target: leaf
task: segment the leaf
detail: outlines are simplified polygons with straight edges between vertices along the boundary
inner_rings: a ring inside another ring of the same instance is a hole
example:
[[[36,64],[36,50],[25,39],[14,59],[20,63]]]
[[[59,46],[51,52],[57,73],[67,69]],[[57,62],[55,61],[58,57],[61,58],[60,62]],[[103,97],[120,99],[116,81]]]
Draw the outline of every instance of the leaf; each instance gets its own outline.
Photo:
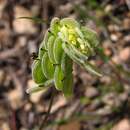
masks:
[[[32,69],[32,77],[35,82],[39,84],[43,83],[47,80],[42,71],[41,62],[40,60],[36,60],[33,62]]]
[[[76,55],[82,60],[86,61],[88,59],[88,55],[83,54],[81,51],[80,51],[74,46],[70,44],[69,47],[71,51],[74,51],[72,52]]]
[[[65,52],[72,60],[78,64],[82,64],[81,63],[85,61],[83,60],[87,60],[87,57],[83,57],[85,56],[81,57],[83,56],[76,53],[76,52],[72,50],[72,49],[68,43],[63,43],[62,46]]]
[[[40,91],[44,90],[50,86],[51,86],[53,82],[52,78],[51,80],[47,80],[46,82],[42,84],[38,84],[37,86],[33,87],[30,88],[25,91],[30,94],[31,93],[39,92]]]
[[[51,32],[55,35],[57,35],[58,31],[59,33],[60,20],[59,18],[55,17],[54,17],[51,22],[50,27]]]
[[[57,90],[62,90],[63,86],[63,83],[64,75],[60,65],[57,65],[55,69],[54,76],[54,83]]]
[[[54,43],[53,52],[55,61],[57,64],[61,63],[62,53],[63,53],[62,44],[62,40],[61,39],[57,37]]]
[[[48,53],[46,52],[43,56],[42,60],[41,64],[42,62],[42,70],[46,78],[51,79],[53,78],[54,74],[54,69],[55,69],[53,65],[49,59]]]
[[[81,30],[84,35],[84,39],[85,38],[87,42],[88,40],[88,42],[92,47],[93,48],[97,47],[99,44],[99,40],[97,36],[97,33],[91,29],[84,26],[83,27],[82,25]]]
[[[30,94],[44,90],[45,90],[45,87],[40,87],[38,84],[37,86],[29,88],[26,90],[26,93]]]
[[[53,35],[49,37],[48,42],[47,48],[48,50],[48,55],[50,60],[54,65],[55,63],[55,61],[53,51],[55,38]]]
[[[60,20],[61,27],[62,26],[68,26],[72,28],[79,27],[80,27],[79,23],[75,20],[71,18],[64,18]]]
[[[81,28],[75,27],[75,30],[80,37],[80,38],[84,39],[84,36],[81,30],[79,29]]]
[[[47,50],[48,42],[49,37],[52,35],[48,30],[45,32],[44,38],[41,44],[40,43],[40,48],[43,48]]]
[[[87,62],[83,63],[83,67],[89,72],[98,76],[101,77],[103,75],[99,72],[98,68],[97,68],[93,65],[86,61]]]
[[[88,60],[81,59],[81,55],[79,58],[79,55],[77,53],[76,54],[72,48],[70,48],[69,44],[65,43],[63,43],[63,46],[62,46],[65,52],[71,59],[84,68],[88,71],[92,73],[93,74],[97,75],[98,76],[102,76],[99,72],[97,68],[92,65],[88,62],[86,61]]]
[[[39,24],[43,23],[46,23],[47,25],[48,21],[47,20],[43,20],[40,18],[33,16],[35,17],[19,17],[15,19],[26,19],[31,20],[37,23],[41,23]]]

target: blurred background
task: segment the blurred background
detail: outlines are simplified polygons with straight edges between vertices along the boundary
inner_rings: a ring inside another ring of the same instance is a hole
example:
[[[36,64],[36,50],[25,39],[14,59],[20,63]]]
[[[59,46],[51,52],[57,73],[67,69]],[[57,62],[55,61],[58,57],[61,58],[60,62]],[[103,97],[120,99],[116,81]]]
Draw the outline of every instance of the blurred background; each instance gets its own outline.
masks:
[[[72,100],[66,100],[60,91],[56,93],[51,112],[44,130],[130,130],[130,0],[0,0],[0,130],[39,130],[39,125],[45,116],[49,103],[51,94],[54,90],[51,87],[47,90],[30,95],[26,94],[26,89],[35,85],[31,76],[31,65],[33,61],[32,56],[33,52],[37,53],[39,45],[44,37],[44,33],[49,26],[51,19],[55,16],[60,18],[69,17],[73,18],[79,21],[80,23],[93,29],[97,32],[100,40],[100,45],[103,49],[105,56],[101,56],[97,55],[88,59],[99,68],[104,75],[100,78],[99,78],[88,73],[74,63],[74,94]],[[48,24],[41,24],[25,19],[16,19],[17,17],[38,17],[48,21]]]

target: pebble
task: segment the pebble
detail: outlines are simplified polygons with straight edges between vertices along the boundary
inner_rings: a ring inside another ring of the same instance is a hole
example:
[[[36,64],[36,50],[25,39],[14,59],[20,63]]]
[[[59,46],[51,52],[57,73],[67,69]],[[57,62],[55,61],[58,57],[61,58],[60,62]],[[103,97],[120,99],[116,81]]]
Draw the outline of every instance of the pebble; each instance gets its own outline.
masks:
[[[17,88],[18,89],[15,89],[9,92],[7,96],[8,99],[11,105],[11,106],[13,109],[17,109],[21,107],[22,105],[22,99],[23,95],[21,89]]]
[[[112,129],[113,130],[130,130],[130,120],[126,119],[123,119],[117,123]]]
[[[6,122],[2,123],[0,126],[0,130],[10,130],[9,124]]]
[[[116,42],[118,39],[117,35],[115,34],[111,34],[110,37],[113,42]]]
[[[118,26],[114,24],[110,24],[109,26],[108,24],[108,30],[111,32],[119,31],[120,30],[119,26]]]
[[[105,7],[105,10],[103,10],[107,13],[108,13],[113,10],[113,6],[109,4]]]
[[[130,58],[130,47],[126,47],[128,48],[124,48],[124,49],[120,51],[119,56],[121,60],[125,62],[126,61]]]
[[[85,96],[91,98],[93,98],[99,95],[99,93],[97,89],[93,87],[89,86],[91,87],[87,87],[85,92]]]

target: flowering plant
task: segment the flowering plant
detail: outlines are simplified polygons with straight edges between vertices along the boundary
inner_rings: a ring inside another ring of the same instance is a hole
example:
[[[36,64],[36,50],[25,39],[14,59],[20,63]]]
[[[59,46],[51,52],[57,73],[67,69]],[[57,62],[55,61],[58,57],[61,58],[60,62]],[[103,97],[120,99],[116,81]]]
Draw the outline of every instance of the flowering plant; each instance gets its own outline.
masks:
[[[29,89],[29,92],[33,92],[36,91],[41,90],[45,87],[49,86],[53,83],[55,85],[56,89],[62,91],[66,97],[68,97],[72,95],[73,89],[73,73],[72,75],[73,70],[72,65],[73,67],[73,61],[81,66],[86,70],[98,76],[102,76],[101,75],[95,66],[94,66],[88,61],[88,57],[93,55],[95,54],[95,50],[98,46],[99,44],[98,39],[96,33],[92,30],[84,26],[82,26],[75,20],[71,18],[65,18],[61,19],[54,17],[51,22],[50,27],[46,32],[43,40],[39,48],[38,57],[34,62],[32,66],[32,74],[33,80],[39,85],[33,89]]]

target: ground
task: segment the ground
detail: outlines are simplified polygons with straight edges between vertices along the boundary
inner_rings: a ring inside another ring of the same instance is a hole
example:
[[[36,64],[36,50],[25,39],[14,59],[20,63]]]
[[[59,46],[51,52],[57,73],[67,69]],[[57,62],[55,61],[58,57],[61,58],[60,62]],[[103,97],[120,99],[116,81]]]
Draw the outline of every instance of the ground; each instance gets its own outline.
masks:
[[[130,130],[130,55],[130,0],[54,0],[0,0],[0,130],[38,130],[40,125],[46,114],[49,105],[51,94],[55,92],[54,100],[50,115],[44,127],[44,130],[119,130]],[[103,49],[105,56],[98,54],[88,59],[99,68],[103,75],[102,77],[93,76],[82,68],[75,64],[74,65],[74,94],[72,99],[67,100],[61,93],[56,91],[53,86],[46,90],[30,95],[26,93],[26,89],[35,85],[35,84],[31,76],[32,53],[37,53],[39,45],[42,40],[51,20],[55,16],[60,18],[69,17],[76,19],[82,24],[91,28],[97,32],[100,42],[100,46]],[[16,19],[19,17],[31,17],[34,16],[49,21],[46,23],[41,24],[25,19]]]

